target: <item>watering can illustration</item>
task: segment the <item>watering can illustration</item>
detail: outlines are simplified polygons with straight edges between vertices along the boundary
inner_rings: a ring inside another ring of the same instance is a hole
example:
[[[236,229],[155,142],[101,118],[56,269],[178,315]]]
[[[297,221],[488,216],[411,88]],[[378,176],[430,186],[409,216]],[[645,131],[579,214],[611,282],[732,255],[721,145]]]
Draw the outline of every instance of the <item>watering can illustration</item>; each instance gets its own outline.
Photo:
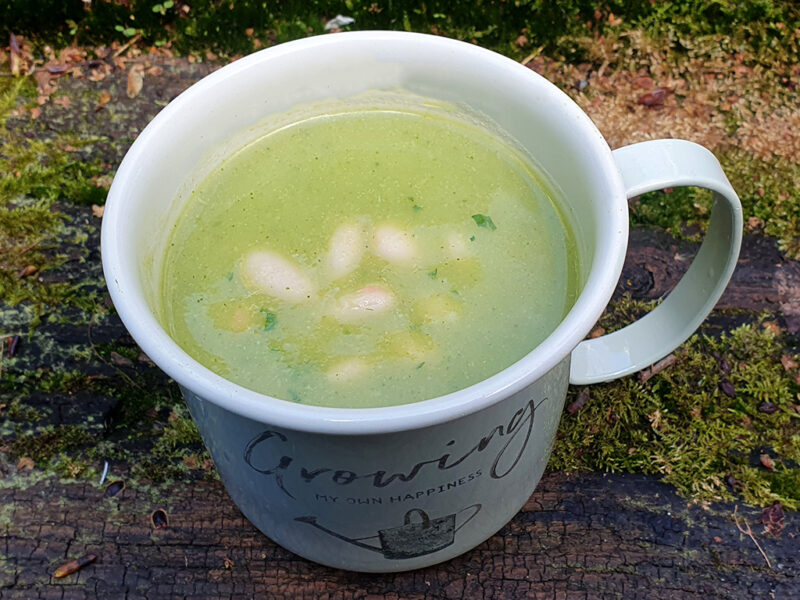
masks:
[[[441,517],[431,519],[425,511],[419,508],[412,508],[405,513],[402,525],[386,529],[380,529],[376,535],[359,538],[350,538],[319,524],[315,516],[303,516],[295,518],[295,521],[306,523],[334,537],[359,547],[376,552],[381,552],[386,559],[405,559],[426,555],[445,548],[453,544],[456,532],[474,518],[481,509],[481,504],[474,504],[454,513]],[[460,525],[456,526],[457,516],[467,511],[472,512]],[[363,540],[378,539],[379,546],[368,544]]]

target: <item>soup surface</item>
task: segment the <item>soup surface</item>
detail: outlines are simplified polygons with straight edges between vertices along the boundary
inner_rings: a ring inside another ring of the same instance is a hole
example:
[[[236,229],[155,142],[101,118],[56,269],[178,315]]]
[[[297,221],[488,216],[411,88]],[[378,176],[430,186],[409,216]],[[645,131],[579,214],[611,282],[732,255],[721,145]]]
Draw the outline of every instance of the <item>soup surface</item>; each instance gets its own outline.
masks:
[[[225,160],[196,188],[175,225],[165,258],[161,290],[165,328],[186,352],[213,371],[245,387],[285,400],[332,407],[377,407],[414,402],[449,393],[481,381],[517,361],[548,336],[568,311],[577,295],[578,263],[574,240],[555,199],[529,160],[505,141],[468,122],[421,112],[377,109],[320,116],[269,133]]]

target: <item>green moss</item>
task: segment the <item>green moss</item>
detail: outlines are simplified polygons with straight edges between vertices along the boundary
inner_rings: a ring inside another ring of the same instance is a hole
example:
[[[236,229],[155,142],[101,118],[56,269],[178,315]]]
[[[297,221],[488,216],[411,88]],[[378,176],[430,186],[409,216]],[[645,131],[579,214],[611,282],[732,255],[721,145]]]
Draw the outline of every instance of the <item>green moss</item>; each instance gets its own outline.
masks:
[[[112,378],[90,378],[78,370],[38,369],[34,371],[3,373],[0,379],[0,395],[16,397],[6,408],[9,426],[0,431],[11,462],[27,455],[35,460],[37,471],[56,475],[63,479],[95,477],[103,461],[108,461],[127,471],[124,478],[141,489],[152,487],[155,491],[174,482],[216,477],[210,466],[210,458],[177,388],[155,372],[135,372],[130,375],[121,370]],[[27,405],[19,399],[38,394],[71,395],[81,391],[95,397],[115,398],[117,403],[105,414],[87,414],[85,423],[56,426],[36,426],[47,415]],[[110,343],[101,348],[103,354],[124,350],[125,346]]]
[[[88,386],[89,380],[85,374],[78,370],[54,370],[47,368],[40,368],[33,371],[21,372],[9,372],[3,373],[0,379],[0,390],[7,393],[13,393],[19,396],[26,395],[36,392],[48,394],[71,394]]]
[[[43,139],[39,131],[34,138],[28,137],[30,123],[15,124],[11,129],[7,125],[10,112],[35,91],[30,78],[2,78],[0,82],[0,246],[3,250],[0,260],[0,299],[9,305],[30,302],[35,308],[35,325],[48,306],[59,305],[91,309],[94,302],[76,285],[59,282],[43,283],[38,279],[42,274],[60,268],[65,259],[59,250],[59,238],[66,230],[65,217],[54,209],[54,202],[61,201],[80,204],[103,203],[106,191],[96,185],[94,178],[103,171],[100,164],[82,159],[77,150],[93,142],[70,134],[60,134],[51,139]]]
[[[110,343],[106,344],[95,344],[94,349],[104,360],[113,360],[112,353],[120,356],[125,359],[129,360],[134,363],[139,360],[138,359],[140,352],[138,347],[119,343]]]
[[[783,348],[780,340],[767,328],[747,324],[717,338],[695,335],[676,353],[680,361],[643,384],[635,375],[612,383],[591,386],[589,401],[577,414],[564,414],[550,467],[568,471],[585,469],[618,472],[658,473],[682,493],[697,501],[732,500],[737,494],[748,503],[763,505],[779,500],[789,509],[800,509],[800,487],[798,481],[800,454],[800,416],[795,407],[799,386],[795,379],[798,373],[786,371],[780,361]],[[758,456],[769,449],[773,455],[773,473],[759,463]],[[726,378],[733,386],[736,396],[732,398],[721,391],[720,384]],[[778,408],[772,415],[758,409],[763,402],[770,402]],[[580,390],[571,390],[568,404]]]
[[[768,160],[761,160],[740,149],[733,149],[720,156],[720,161],[742,202],[745,218],[752,216],[760,219],[765,233],[778,238],[782,250],[791,258],[800,259],[800,204],[797,200],[797,192],[800,188],[800,164],[787,157],[773,157]]]
[[[19,430],[15,439],[10,445],[10,453],[12,458],[29,457],[33,459],[39,468],[48,467],[53,459],[62,454],[82,448],[90,444],[95,440],[95,436],[82,426],[76,425],[62,425],[55,427],[47,427],[35,432],[26,432]]]
[[[701,230],[706,228],[708,223],[708,217],[712,203],[712,193],[706,189],[691,187],[682,187],[661,191],[657,191],[643,194],[630,203],[630,212],[632,224],[636,225],[657,226],[662,228],[678,237],[694,238],[699,236],[693,233],[686,235],[686,231],[693,226]]]
[[[153,451],[157,454],[173,450],[178,447],[196,445],[202,444],[202,440],[198,431],[184,403],[173,408],[164,431],[156,443]]]
[[[34,423],[44,418],[45,414],[36,409],[26,405],[18,398],[14,398],[6,407],[8,418],[15,421],[24,421],[30,423]]]
[[[92,180],[102,173],[101,164],[83,160],[78,150],[96,141],[79,138],[72,134],[60,134],[54,139],[30,139],[7,131],[0,164],[3,174],[0,178],[0,198],[30,197],[48,203],[61,199],[82,205],[103,204],[106,192]]]
[[[79,371],[75,370],[73,371],[57,371],[46,373],[36,379],[36,386],[38,390],[48,394],[54,394],[59,393],[72,394],[81,389],[86,387],[89,381],[87,376]]]

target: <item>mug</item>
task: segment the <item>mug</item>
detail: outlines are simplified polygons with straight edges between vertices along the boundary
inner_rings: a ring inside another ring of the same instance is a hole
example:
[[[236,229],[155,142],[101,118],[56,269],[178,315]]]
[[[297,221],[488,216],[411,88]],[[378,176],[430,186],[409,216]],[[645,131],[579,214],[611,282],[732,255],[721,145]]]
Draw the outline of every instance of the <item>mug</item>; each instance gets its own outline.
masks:
[[[569,384],[589,384],[622,377],[658,361],[690,336],[717,302],[735,266],[741,241],[741,204],[713,155],[701,146],[682,140],[653,140],[612,151],[591,121],[563,92],[528,68],[478,46],[429,35],[375,31],[328,35],[287,43],[252,54],[213,73],[177,97],[146,127],[125,156],[109,192],[102,228],[102,258],[107,285],[121,319],[146,354],[180,385],[193,417],[230,496],[248,519],[271,539],[300,556],[332,567],[369,572],[391,572],[420,568],[450,559],[480,544],[510,520],[531,495],[547,464]],[[165,242],[187,192],[203,178],[203,165],[213,165],[262,128],[265,120],[302,105],[355,97],[377,90],[398,90],[463,107],[490,120],[527,150],[561,192],[574,221],[582,266],[582,288],[576,303],[550,336],[519,361],[484,381],[441,397],[406,405],[365,409],[316,407],[279,400],[245,389],[206,369],[183,351],[159,325],[158,283]],[[621,273],[628,237],[627,198],[660,188],[692,185],[714,191],[714,205],[706,237],[691,267],[670,295],[647,316],[610,335],[584,340],[609,301]]]

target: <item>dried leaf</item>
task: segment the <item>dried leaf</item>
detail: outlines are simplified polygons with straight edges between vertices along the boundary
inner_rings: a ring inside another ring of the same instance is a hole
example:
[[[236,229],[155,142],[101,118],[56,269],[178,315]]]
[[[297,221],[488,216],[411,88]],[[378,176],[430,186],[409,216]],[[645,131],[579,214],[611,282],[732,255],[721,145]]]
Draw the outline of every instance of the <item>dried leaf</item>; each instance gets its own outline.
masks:
[[[735,387],[728,379],[724,379],[719,382],[719,389],[727,396],[733,399],[736,397]]]
[[[144,77],[144,66],[137,64],[131,67],[128,72],[126,93],[128,97],[132,99],[138,96],[143,87]]]
[[[650,107],[658,106],[662,105],[671,91],[662,87],[658,87],[640,96],[637,101],[638,104]]]
[[[766,401],[759,404],[758,409],[759,412],[767,414],[773,414],[779,411],[780,409],[778,406],[771,402],[766,402]]]
[[[38,267],[34,265],[26,265],[18,274],[19,279],[35,275],[38,271]]]
[[[34,74],[34,78],[37,84],[37,89],[41,95],[48,96],[54,92],[57,88],[57,85],[53,82],[53,77],[47,70],[37,70]]]
[[[781,358],[781,363],[786,371],[792,370],[797,368],[798,364],[792,357],[784,354]]]
[[[764,523],[766,532],[774,535],[779,536],[784,527],[784,512],[780,501],[775,501],[772,506],[765,508],[762,512],[762,525]]]
[[[20,336],[15,334],[10,338],[8,339],[8,343],[7,358],[13,358],[17,350],[20,340]]]
[[[102,218],[104,213],[104,204],[103,206],[95,205],[93,204],[91,208],[93,216],[97,218]]]
[[[112,100],[112,96],[107,90],[103,90],[100,95],[99,100],[98,98],[98,103],[95,107],[95,111],[101,110],[106,104]]]
[[[76,63],[83,61],[86,57],[87,54],[85,50],[72,46],[67,46],[59,52],[59,61],[63,63],[67,63],[71,62]]]
[[[92,177],[91,181],[96,187],[101,188],[108,189],[113,181],[113,174],[105,174]]]
[[[748,231],[753,232],[759,231],[763,229],[764,225],[763,220],[754,216],[748,218],[746,225]]]
[[[761,464],[769,471],[772,472],[774,469],[774,463],[771,457],[767,454],[760,454],[760,460]]]
[[[21,71],[21,57],[18,42],[14,33],[10,33],[9,39],[10,59],[10,69],[13,76],[19,76]]]
[[[155,76],[159,76],[163,74],[163,68],[159,66],[154,66],[146,70],[146,74],[149,75]]]
[[[574,414],[580,410],[581,410],[590,398],[590,392],[588,387],[584,387],[579,393],[575,401],[574,401],[567,407],[567,413]]]
[[[70,98],[66,96],[61,96],[52,100],[54,104],[65,108],[70,107],[72,103]]]
[[[648,415],[648,417],[651,423],[651,427],[655,430],[659,430],[663,429],[662,412],[658,409],[652,413]]]
[[[35,464],[32,458],[27,456],[20,458],[17,464],[17,471],[26,470],[33,470]]]
[[[605,335],[606,331],[603,327],[599,326],[597,326],[590,332],[589,337],[591,339],[595,339],[604,335]]]
[[[32,119],[37,119],[41,114],[41,108],[37,106],[38,107],[31,108],[30,111],[30,115]]]
[[[723,375],[730,375],[732,369],[730,363],[726,359],[722,358],[718,360],[718,366],[720,370]]]
[[[87,78],[93,82],[98,82],[104,80],[108,73],[102,69],[91,69],[89,74]]]
[[[226,569],[230,569],[235,566],[235,564],[233,560],[226,556],[224,559],[224,568]]]
[[[94,562],[98,557],[92,553],[87,555],[70,561],[60,566],[54,573],[54,578],[62,578],[69,575]]]
[[[111,362],[115,365],[121,367],[129,367],[133,366],[133,362],[129,359],[123,356],[116,352],[112,351],[110,355]],[[94,208],[93,211],[94,214]]]
[[[762,324],[764,329],[770,331],[773,335],[778,335],[782,332],[778,324],[772,321],[766,321]]]

